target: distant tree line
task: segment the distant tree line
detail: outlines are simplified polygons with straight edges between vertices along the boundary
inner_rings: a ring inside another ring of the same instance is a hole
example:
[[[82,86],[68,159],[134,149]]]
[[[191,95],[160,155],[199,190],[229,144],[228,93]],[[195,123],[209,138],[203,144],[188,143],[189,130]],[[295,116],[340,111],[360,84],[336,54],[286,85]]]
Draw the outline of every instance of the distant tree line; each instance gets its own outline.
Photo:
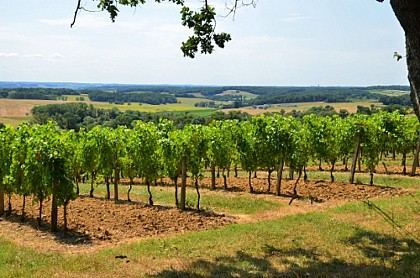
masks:
[[[260,86],[195,86],[181,85],[177,86],[171,85],[104,85],[100,86],[94,86],[95,90],[125,92],[137,92],[141,91],[154,92],[164,92],[175,95],[184,94],[190,94],[199,93],[204,96],[207,97],[219,94],[229,90],[234,91],[243,91],[258,95],[277,95],[301,93],[324,92],[344,92],[353,95],[355,94],[359,97],[369,97],[372,90],[392,90],[405,91],[409,92],[410,90],[409,86],[381,86],[359,87],[321,87],[317,86],[309,87],[298,87]]]
[[[91,101],[95,101],[115,103],[126,103],[131,102],[144,103],[156,105],[170,103],[177,103],[176,97],[167,93],[147,92],[136,92],[124,93],[112,92],[100,91],[94,90],[96,91],[88,91],[89,98]]]
[[[96,126],[104,126],[114,128],[121,126],[132,128],[135,122],[139,120],[146,122],[152,122],[156,124],[162,119],[173,121],[175,128],[182,129],[189,124],[200,124],[207,125],[215,120],[233,120],[246,121],[253,117],[246,112],[234,111],[230,111],[226,113],[218,111],[206,117],[201,116],[186,112],[157,112],[159,113],[143,112],[130,110],[123,112],[117,108],[107,109],[101,109],[85,103],[66,103],[62,104],[51,104],[35,107],[31,110],[33,115],[32,123],[41,124],[45,124],[52,119],[60,128],[68,130],[72,129],[77,131],[82,128],[89,130]],[[281,114],[285,116],[291,116],[298,119],[302,119],[306,115],[314,115],[323,117],[330,116],[338,116],[341,118],[345,118],[350,115],[349,110],[341,109],[338,113],[331,105],[312,107],[305,111],[301,111],[293,110],[287,113],[283,109],[276,113],[265,113],[268,114]],[[381,111],[392,112],[396,111],[403,115],[407,114],[407,109],[397,105],[386,106],[381,108],[376,107],[373,105],[370,107],[357,106],[357,114],[363,114],[370,115],[378,113]]]
[[[67,103],[63,104],[51,104],[35,107],[32,110],[33,117],[32,122],[38,124],[45,124],[52,119],[60,128],[68,130],[72,129],[77,131],[82,127],[89,130],[96,126],[105,126],[115,128],[119,126],[125,126],[131,128],[134,122],[140,120],[146,122],[158,123],[162,119],[171,120],[176,128],[181,129],[188,124],[207,124],[214,120],[236,119],[240,121],[246,120],[250,117],[248,113],[243,113],[239,111],[230,111],[229,113],[217,112],[208,117],[204,117],[185,112],[181,113],[163,112],[157,113],[143,112],[130,110],[123,112],[117,108],[109,109],[104,109],[96,108],[92,105],[88,105],[85,103]]]
[[[407,106],[411,107],[412,105],[411,99],[409,94],[405,95],[397,96],[390,96],[384,95],[380,96],[378,100],[384,104],[386,105],[390,105],[394,104],[403,106]]]
[[[75,90],[59,88],[61,89],[41,88],[15,88],[11,89],[0,89],[0,98],[19,99],[33,99],[52,100],[61,99],[65,95],[78,95],[81,93]]]

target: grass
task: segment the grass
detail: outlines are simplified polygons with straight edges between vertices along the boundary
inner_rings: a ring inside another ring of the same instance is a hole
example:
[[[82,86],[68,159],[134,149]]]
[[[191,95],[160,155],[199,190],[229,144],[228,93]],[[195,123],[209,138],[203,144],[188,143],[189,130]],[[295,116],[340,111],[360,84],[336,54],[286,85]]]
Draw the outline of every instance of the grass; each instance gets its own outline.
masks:
[[[86,100],[85,103],[90,104],[97,108],[108,109],[117,108],[121,111],[131,110],[145,112],[186,112],[205,111],[214,110],[206,108],[200,107],[195,107],[194,104],[198,102],[205,101],[209,100],[202,98],[177,98],[178,103],[174,103],[158,105],[144,104],[134,103],[116,104],[105,102],[99,102]]]
[[[244,91],[228,90],[216,95],[221,96],[227,95],[238,96],[242,96],[249,100],[249,99],[253,99],[257,97],[258,97],[258,95],[248,92]]]
[[[16,246],[0,238],[0,277],[19,277],[23,276],[42,277],[62,276],[66,277],[83,276],[166,277],[281,277],[285,276],[346,277],[420,277],[420,258],[418,221],[420,193],[415,194],[374,201],[375,204],[392,217],[398,226],[392,226],[380,215],[363,203],[357,202],[351,203],[324,211],[284,217],[276,220],[264,221],[248,224],[233,224],[220,229],[176,235],[164,238],[150,239],[121,245],[91,254],[65,255],[37,253],[32,250]],[[116,259],[123,254],[127,259]]]
[[[374,174],[374,185],[381,186],[385,186],[399,188],[411,188],[420,189],[419,181],[420,182],[419,176],[415,177],[396,175]],[[308,171],[308,179],[321,179],[328,180],[330,179],[330,175],[329,171]],[[363,184],[370,184],[370,175],[367,173],[355,173],[355,182]],[[345,182],[349,182],[350,172],[334,172],[334,176],[336,181]]]
[[[201,196],[200,207],[205,210],[238,214],[251,214],[276,208],[281,206],[279,203],[267,200],[259,199],[246,196],[237,196],[217,193],[217,191],[212,191],[205,189],[200,189]],[[174,187],[156,187],[152,186],[151,189],[153,197],[154,203],[160,205],[175,206]],[[148,204],[148,193],[146,187],[143,185],[135,185],[130,193],[131,199],[143,202]],[[196,208],[197,196],[195,189],[187,188],[187,197],[186,204],[192,208]],[[106,196],[106,186],[102,184],[95,187],[94,195]],[[82,194],[88,194],[91,185],[81,183],[80,188]],[[129,187],[120,185],[120,195],[121,199],[126,199],[126,193]]]
[[[14,126],[15,127],[22,123],[23,122],[28,121],[32,118],[29,116],[25,116],[21,117],[0,117],[0,123],[2,123],[6,125]]]
[[[397,96],[408,95],[409,93],[409,91],[391,90],[370,90],[371,93],[380,94],[388,96]]]

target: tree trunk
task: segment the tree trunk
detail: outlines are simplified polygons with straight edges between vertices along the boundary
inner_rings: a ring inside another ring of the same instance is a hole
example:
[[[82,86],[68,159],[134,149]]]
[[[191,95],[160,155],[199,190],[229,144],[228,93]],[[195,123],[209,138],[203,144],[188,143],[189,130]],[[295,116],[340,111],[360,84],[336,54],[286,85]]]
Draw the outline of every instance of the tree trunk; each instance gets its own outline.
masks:
[[[411,176],[415,176],[416,172],[416,169],[419,161],[420,145],[420,132],[419,135],[417,145],[416,151],[415,151],[413,163],[411,172]]]
[[[331,182],[334,182],[335,181],[333,173],[336,161],[334,161],[336,160],[332,161],[332,165],[330,171],[330,178]]]
[[[354,177],[356,169],[356,164],[357,164],[360,147],[361,140],[361,136],[359,135],[357,138],[357,140],[354,152],[353,158],[350,175],[350,183],[353,184],[354,182]]]
[[[22,210],[22,214],[20,220],[21,223],[23,223],[25,219],[25,215],[26,199],[26,195],[23,195],[23,199]]]
[[[43,200],[44,199],[40,198],[39,203],[39,215],[37,221],[38,227],[41,227],[42,223],[42,212],[43,204]]]
[[[56,180],[53,180],[52,185],[52,199],[51,218],[51,232],[56,232],[58,229],[58,213],[57,196],[58,185]],[[93,176],[92,179],[93,181]]]
[[[411,92],[410,94],[416,116],[420,119],[420,15],[420,1],[416,0],[391,0],[390,2],[394,12],[403,29],[404,29],[406,40],[406,56],[408,71],[408,79],[410,84]]]
[[[224,167],[222,173],[224,185],[224,190],[227,190],[227,176],[225,174],[225,170]]]
[[[63,212],[64,228],[64,235],[67,235],[68,230],[67,225],[67,211],[68,201],[66,201],[65,203],[64,201],[63,208]]]
[[[8,210],[6,214],[6,216],[10,216],[12,211],[11,196],[10,192],[8,195]]]
[[[276,196],[280,196],[281,190],[281,183],[283,170],[284,162],[285,161],[281,160],[278,171],[277,172],[277,177],[276,192]]]
[[[239,167],[235,166],[234,169],[235,174],[234,177],[237,178],[238,176],[238,168]]]
[[[96,174],[92,173],[91,178],[91,186],[90,190],[89,197],[93,198],[94,187],[94,183],[95,175]]]
[[[181,189],[181,195],[180,206],[181,210],[185,210],[186,206],[186,179],[187,171],[186,162],[184,158],[183,158],[181,162],[182,166],[182,170]]]
[[[4,215],[5,210],[3,209],[5,208],[4,205],[4,193],[3,184],[1,178],[0,179],[0,217]]]
[[[197,211],[200,211],[200,195],[198,183],[198,177],[196,177],[195,180],[195,186],[197,194]]]
[[[127,194],[127,198],[128,202],[131,202],[130,193],[132,189],[133,182],[133,178],[131,177],[128,179],[130,180],[129,183],[129,188]]]
[[[109,200],[110,200],[110,179],[109,177],[105,177],[106,188],[107,192],[106,199]]]
[[[118,167],[114,169],[114,199],[115,202],[118,202],[119,196],[118,191],[118,187],[119,177],[120,171]]]
[[[344,170],[344,171],[348,171],[348,158],[344,158],[344,162],[343,160],[344,163],[343,163],[345,167]]]
[[[216,188],[216,178],[215,167],[216,167],[214,162],[211,162],[211,190],[215,190]]]
[[[175,191],[175,204],[177,208],[179,204],[178,195],[178,176],[177,176],[172,180],[174,181]]]
[[[293,167],[289,166],[289,180],[293,180],[294,178],[294,171]]]
[[[406,175],[407,174],[406,167],[406,153],[403,153],[402,163],[403,165],[403,175]]]
[[[370,172],[370,186],[373,186],[374,182],[373,181],[374,176],[373,172]]]
[[[293,201],[293,200],[298,198],[297,190],[297,186],[302,174],[302,170],[301,168],[298,172],[298,177],[295,183],[293,191],[293,196],[289,202],[289,205],[291,205]]]
[[[153,206],[154,202],[153,204],[152,194],[150,190],[150,184],[149,180],[146,179],[147,190],[149,194],[149,205]]]
[[[268,183],[268,187],[267,192],[269,195],[271,188],[271,175],[273,171],[273,169],[269,168],[268,169],[268,179],[267,177]]]
[[[384,165],[385,172],[387,175],[391,175],[390,174],[385,163],[386,162],[382,162],[383,167]]]
[[[75,178],[76,194],[79,195],[80,191],[79,184],[79,177],[77,174]]]
[[[249,185],[249,192],[252,193],[253,193],[252,180],[252,171],[249,171],[249,175],[248,179]]]

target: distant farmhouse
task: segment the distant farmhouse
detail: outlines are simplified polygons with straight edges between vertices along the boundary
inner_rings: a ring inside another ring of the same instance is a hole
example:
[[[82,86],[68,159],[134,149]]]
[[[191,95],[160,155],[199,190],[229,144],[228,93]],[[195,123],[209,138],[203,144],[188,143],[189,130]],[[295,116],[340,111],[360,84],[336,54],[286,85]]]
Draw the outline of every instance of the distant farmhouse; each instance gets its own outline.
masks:
[[[261,110],[266,109],[272,106],[271,104],[264,104],[262,105],[254,105],[253,104],[252,109],[259,109]]]

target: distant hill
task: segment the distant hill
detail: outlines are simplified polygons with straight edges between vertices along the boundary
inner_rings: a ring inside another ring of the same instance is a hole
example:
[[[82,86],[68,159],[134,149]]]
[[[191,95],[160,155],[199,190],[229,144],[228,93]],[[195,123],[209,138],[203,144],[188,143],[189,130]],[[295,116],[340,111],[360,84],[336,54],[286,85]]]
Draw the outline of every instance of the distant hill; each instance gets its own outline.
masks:
[[[355,90],[391,90],[410,91],[410,87],[402,85],[378,86],[363,87],[351,86],[342,87],[338,86],[322,87],[309,86],[305,87],[287,86],[219,86],[197,85],[179,85],[161,84],[151,85],[139,84],[87,83],[65,82],[12,82],[0,81],[0,88],[62,88],[78,90],[88,89],[105,90],[113,90],[121,92],[143,91],[152,92],[166,92],[175,94],[180,93],[193,93],[200,92],[204,95],[209,96],[223,93],[224,91],[235,90],[247,92],[259,95],[270,95],[296,93],[320,91],[336,91],[337,89],[346,90],[352,89]]]
[[[95,88],[106,85],[105,84],[91,83],[85,83],[63,82],[10,82],[0,81],[0,88],[61,88],[77,90],[86,89],[91,89]]]

